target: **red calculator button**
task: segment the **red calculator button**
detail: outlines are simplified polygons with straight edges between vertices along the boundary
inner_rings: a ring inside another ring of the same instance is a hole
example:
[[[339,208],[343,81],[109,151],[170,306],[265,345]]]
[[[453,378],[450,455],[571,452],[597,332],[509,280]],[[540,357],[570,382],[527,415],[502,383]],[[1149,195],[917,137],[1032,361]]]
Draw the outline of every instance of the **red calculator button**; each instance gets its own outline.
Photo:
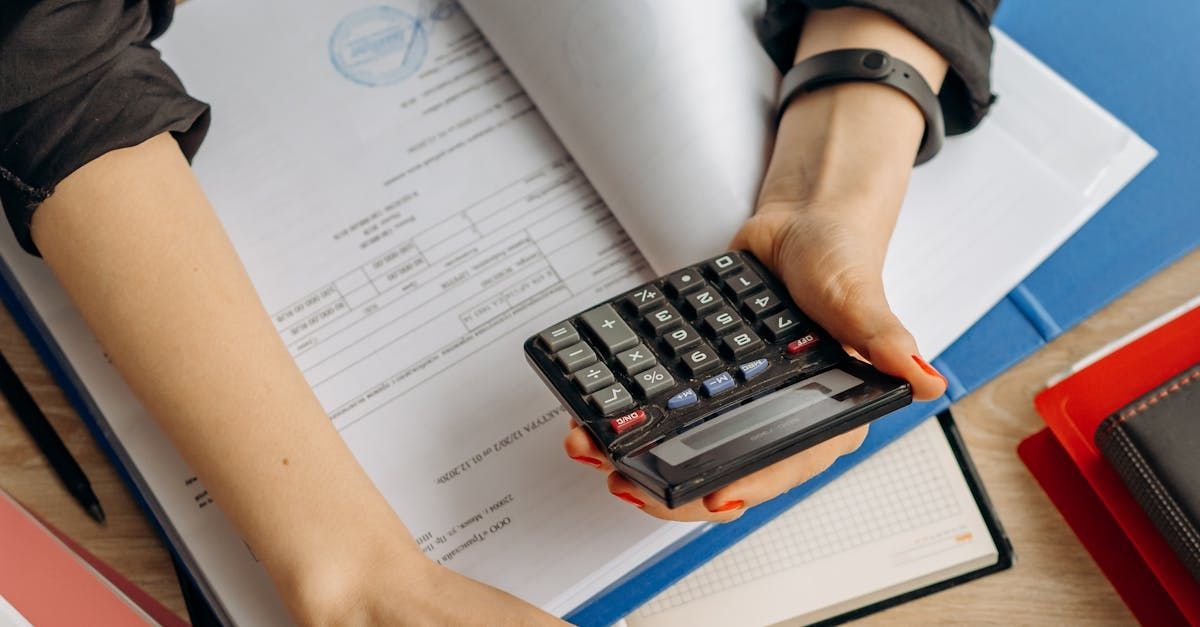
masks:
[[[790,342],[786,345],[786,353],[789,355],[796,355],[810,348],[818,342],[818,337],[813,334],[809,334]]]
[[[627,414],[614,418],[609,421],[611,428],[618,434],[623,433],[633,428],[646,422],[648,417],[645,411],[641,409],[637,409]]]

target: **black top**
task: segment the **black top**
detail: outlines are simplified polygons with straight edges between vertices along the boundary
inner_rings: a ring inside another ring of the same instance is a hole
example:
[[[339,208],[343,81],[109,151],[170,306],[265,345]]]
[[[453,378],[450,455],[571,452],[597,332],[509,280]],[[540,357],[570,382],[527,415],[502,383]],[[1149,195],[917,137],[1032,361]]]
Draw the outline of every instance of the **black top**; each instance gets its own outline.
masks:
[[[209,123],[209,106],[191,97],[150,43],[167,28],[174,10],[174,0],[0,0],[0,201],[19,242],[27,251],[37,254],[28,229],[34,211],[61,180],[86,163],[111,150],[132,146],[163,132],[171,131],[189,160],[198,149]],[[999,0],[771,0],[761,27],[765,47],[782,70],[790,67],[805,10],[852,5],[881,10],[915,32],[942,54],[952,67],[940,95],[948,134],[965,132],[980,122],[991,102],[989,75],[992,41],[987,28]]]

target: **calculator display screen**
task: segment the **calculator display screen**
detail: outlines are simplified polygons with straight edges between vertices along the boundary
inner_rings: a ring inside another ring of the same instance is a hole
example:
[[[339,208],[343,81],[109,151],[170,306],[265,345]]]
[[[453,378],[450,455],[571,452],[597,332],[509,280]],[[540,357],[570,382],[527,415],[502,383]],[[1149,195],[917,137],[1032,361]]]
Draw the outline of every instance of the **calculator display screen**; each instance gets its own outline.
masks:
[[[724,461],[755,450],[814,425],[826,418],[854,406],[853,400],[839,401],[833,397],[864,383],[861,379],[835,368],[737,408],[654,447],[648,453],[670,466],[679,467],[703,456],[709,461],[715,456]]]

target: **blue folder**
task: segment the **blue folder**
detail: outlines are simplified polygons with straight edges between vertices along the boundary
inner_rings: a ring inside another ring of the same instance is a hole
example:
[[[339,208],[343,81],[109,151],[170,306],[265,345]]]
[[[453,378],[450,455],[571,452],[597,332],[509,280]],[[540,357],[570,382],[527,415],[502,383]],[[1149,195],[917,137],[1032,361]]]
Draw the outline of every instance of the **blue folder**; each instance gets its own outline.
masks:
[[[1000,28],[1132,128],[1160,152],[1157,158],[1074,236],[934,362],[951,383],[946,397],[933,402],[916,404],[875,423],[866,442],[856,453],[842,458],[823,474],[777,499],[754,508],[733,523],[717,526],[661,554],[566,617],[582,626],[612,623],[879,449],[1008,368],[1155,272],[1200,245],[1200,196],[1191,184],[1200,173],[1200,123],[1192,118],[1200,109],[1200,65],[1189,43],[1200,26],[1200,3],[1184,0],[1157,3],[1155,14],[1134,3],[1039,3],[1032,0],[1005,0],[996,21]],[[110,458],[168,546],[172,544],[113,450],[86,395],[8,271],[0,263],[0,296],[76,409]]]
[[[1200,245],[1200,130],[1200,62],[1191,44],[1200,26],[1200,3],[1190,0],[1152,3],[1095,3],[1004,0],[995,25],[1129,126],[1159,151],[1158,157],[1090,221],[933,363],[950,381],[947,397],[931,403],[916,404],[874,423],[866,443],[854,454],[841,458],[825,473],[771,502],[755,507],[735,522],[711,528],[697,538],[658,557],[566,617],[580,625],[604,625],[614,622],[893,440],[1010,367],[1148,277]]]

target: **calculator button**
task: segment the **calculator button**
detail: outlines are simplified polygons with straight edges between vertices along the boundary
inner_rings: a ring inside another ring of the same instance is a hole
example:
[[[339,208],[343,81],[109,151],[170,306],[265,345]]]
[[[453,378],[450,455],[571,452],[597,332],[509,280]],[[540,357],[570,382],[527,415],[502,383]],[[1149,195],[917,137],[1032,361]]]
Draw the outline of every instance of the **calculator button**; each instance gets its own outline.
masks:
[[[665,303],[665,298],[661,290],[652,284],[636,289],[625,297],[624,302],[637,313],[641,313],[652,308]]]
[[[681,358],[681,363],[691,378],[706,372],[719,367],[721,363],[715,352],[702,342],[699,346],[684,353]]]
[[[588,397],[589,401],[603,414],[607,416],[629,407],[633,404],[633,400],[630,394],[622,385],[618,383],[602,389]]]
[[[594,392],[596,390],[614,383],[615,379],[610,370],[604,364],[594,364],[576,372],[573,377],[577,385],[585,394]]]
[[[723,282],[728,293],[740,302],[746,296],[759,289],[763,284],[762,280],[750,270],[745,270],[731,276],[726,277]]]
[[[794,311],[786,310],[771,314],[762,322],[762,330],[770,342],[778,342],[790,336],[794,333],[800,330],[799,317]]]
[[[697,331],[693,327],[683,322],[679,327],[669,331],[663,336],[664,343],[671,354],[675,356],[680,356],[686,350],[700,342],[700,337]]]
[[[722,372],[719,374],[704,380],[702,386],[706,394],[711,397],[735,387],[736,383],[734,378],[729,372]]]
[[[757,350],[762,346],[762,342],[754,332],[747,329],[723,337],[721,341],[721,346],[726,355],[730,356],[735,360],[739,360],[751,354]]]
[[[622,371],[631,376],[654,365],[656,360],[652,352],[644,344],[637,344],[636,346],[616,354],[615,358]]]
[[[705,317],[703,321],[703,325],[706,332],[715,337],[737,328],[742,325],[742,319],[726,305],[715,312]]]
[[[545,330],[539,334],[539,338],[543,346],[550,352],[555,352],[580,341],[579,335],[573,326],[568,322],[562,322]]]
[[[743,381],[748,381],[768,370],[769,366],[769,360],[761,358],[739,365],[738,369],[741,374]]]
[[[699,273],[695,270],[690,268],[678,271],[668,276],[665,283],[667,290],[674,298],[678,298],[683,295],[691,292],[702,287],[704,283]]]
[[[698,396],[694,390],[690,388],[676,394],[667,400],[666,407],[671,410],[685,407],[694,404],[698,401]]]
[[[715,288],[707,286],[705,288],[685,296],[684,303],[685,310],[689,316],[695,318],[705,314],[720,306],[723,302],[722,298]]]
[[[741,261],[737,255],[730,254],[726,254],[711,260],[706,266],[714,275],[721,276],[735,272],[743,267]]]
[[[811,333],[788,343],[785,350],[788,355],[796,355],[807,350],[819,342],[819,338]]]
[[[612,428],[617,434],[621,434],[640,425],[645,423],[648,419],[647,413],[641,408],[627,414],[612,419],[608,422]]]
[[[665,305],[660,308],[651,311],[643,317],[648,327],[652,330],[655,335],[660,335],[665,331],[681,322],[682,318],[678,311],[671,305]]]
[[[783,306],[782,300],[775,294],[767,289],[753,294],[747,297],[743,300],[742,309],[748,316],[756,321],[760,321],[773,312]]]
[[[580,342],[564,349],[558,352],[555,356],[562,368],[568,373],[572,373],[582,368],[594,364],[597,359],[596,354],[591,347],[584,343]]]
[[[638,343],[638,338],[630,327],[621,319],[612,306],[606,304],[584,313],[580,317],[583,322],[599,341],[606,351],[610,354],[629,348]]]
[[[673,378],[667,370],[662,366],[657,366],[640,373],[633,377],[634,384],[640,394],[644,398],[648,398],[663,392],[674,386],[675,382]]]

